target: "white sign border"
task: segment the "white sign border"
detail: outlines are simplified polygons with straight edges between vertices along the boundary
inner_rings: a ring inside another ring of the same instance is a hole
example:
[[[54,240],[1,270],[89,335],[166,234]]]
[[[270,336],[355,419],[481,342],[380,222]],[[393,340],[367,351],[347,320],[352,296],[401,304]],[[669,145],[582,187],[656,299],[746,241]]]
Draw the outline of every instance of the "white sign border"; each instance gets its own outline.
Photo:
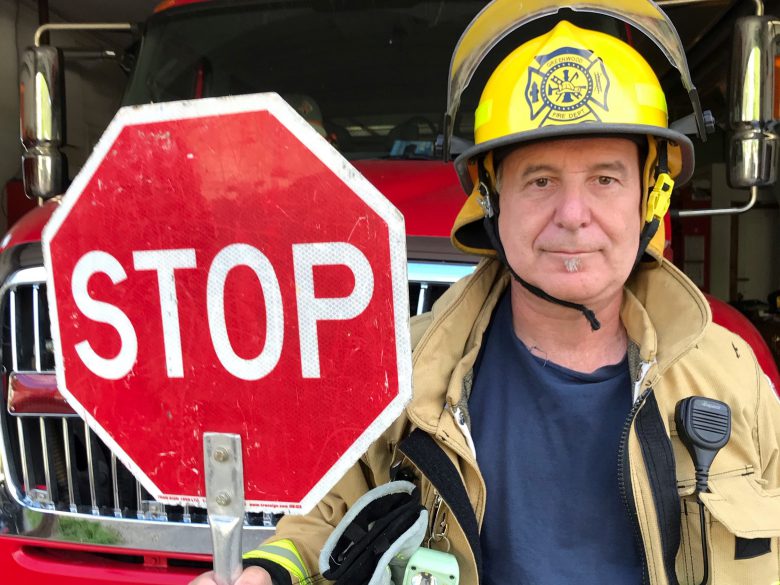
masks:
[[[245,501],[245,510],[306,514],[320,501],[370,446],[401,414],[412,396],[412,374],[405,228],[403,215],[329,143],[282,98],[276,92],[123,107],[118,111],[45,227],[42,234],[43,253],[47,276],[47,293],[55,358],[57,387],[74,410],[133,474],[153,497],[164,504],[206,506],[206,497],[162,493],[154,483],[113,439],[110,435],[81,405],[67,387],[59,328],[55,281],[52,271],[50,245],[63,223],[125,127],[136,125],[222,115],[266,111],[275,117],[292,133],[326,166],[387,223],[388,229],[395,330],[398,382],[398,394],[350,447],[299,502]]]

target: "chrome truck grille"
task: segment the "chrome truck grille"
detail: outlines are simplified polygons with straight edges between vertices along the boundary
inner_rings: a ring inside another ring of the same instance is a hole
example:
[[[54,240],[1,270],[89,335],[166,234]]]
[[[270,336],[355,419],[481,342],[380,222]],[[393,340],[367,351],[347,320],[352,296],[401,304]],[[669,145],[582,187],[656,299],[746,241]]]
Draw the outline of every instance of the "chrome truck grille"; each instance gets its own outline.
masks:
[[[206,524],[206,509],[186,506],[167,506],[153,499],[109,449],[72,410],[57,390],[56,385],[44,269],[37,266],[19,270],[11,274],[0,290],[3,381],[2,438],[3,467],[6,477],[6,486],[25,507],[60,513],[175,523]],[[410,311],[413,315],[429,310],[434,301],[457,279],[473,270],[472,265],[437,262],[409,262]],[[246,524],[250,526],[274,526],[278,515],[247,513]]]
[[[49,510],[100,516],[192,523],[206,523],[205,509],[185,506],[166,506],[153,499],[106,446],[71,409],[56,389],[53,353],[43,268],[30,268],[15,273],[3,289],[2,308],[2,362],[4,373],[4,424],[9,482],[26,505]],[[247,524],[271,526],[275,519],[272,515],[248,514]]]

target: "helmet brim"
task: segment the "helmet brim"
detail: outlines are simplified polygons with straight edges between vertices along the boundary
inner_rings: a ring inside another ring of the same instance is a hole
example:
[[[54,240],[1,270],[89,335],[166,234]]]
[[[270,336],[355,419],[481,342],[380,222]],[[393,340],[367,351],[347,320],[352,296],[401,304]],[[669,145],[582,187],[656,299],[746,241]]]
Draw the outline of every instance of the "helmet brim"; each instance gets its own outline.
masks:
[[[583,123],[575,125],[568,124],[547,126],[490,140],[467,149],[455,159],[454,165],[465,193],[470,195],[474,187],[472,177],[469,171],[469,163],[480,155],[496,149],[514,145],[518,146],[536,141],[549,139],[596,135],[613,135],[617,137],[624,135],[649,135],[668,140],[679,147],[681,156],[681,170],[675,178],[676,185],[683,185],[691,178],[695,164],[694,145],[686,135],[671,129],[639,124],[616,124]]]

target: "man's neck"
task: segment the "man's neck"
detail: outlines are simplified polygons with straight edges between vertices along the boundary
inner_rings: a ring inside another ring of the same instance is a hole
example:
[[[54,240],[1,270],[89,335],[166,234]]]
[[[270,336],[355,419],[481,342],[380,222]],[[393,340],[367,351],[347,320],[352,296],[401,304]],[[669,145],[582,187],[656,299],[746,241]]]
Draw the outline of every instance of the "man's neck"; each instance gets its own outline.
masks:
[[[561,306],[539,298],[526,290],[518,283],[512,281],[511,296],[514,332],[531,352],[556,364],[576,371],[590,373],[601,367],[621,362],[627,350],[627,335],[620,319],[622,294],[587,307],[594,310],[601,324],[601,328],[594,332],[581,312]]]

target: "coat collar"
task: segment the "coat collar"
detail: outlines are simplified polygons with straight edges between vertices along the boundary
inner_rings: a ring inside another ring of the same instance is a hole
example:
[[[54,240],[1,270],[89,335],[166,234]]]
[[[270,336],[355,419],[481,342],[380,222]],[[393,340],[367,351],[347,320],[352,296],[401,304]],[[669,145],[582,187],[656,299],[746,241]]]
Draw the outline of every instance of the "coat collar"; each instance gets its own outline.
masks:
[[[659,376],[685,354],[702,338],[705,330],[712,320],[711,310],[706,299],[693,282],[671,263],[664,259],[661,263],[639,269],[632,276],[625,289],[621,317],[630,339],[638,344],[642,361],[657,363]]]
[[[454,406],[463,400],[463,381],[468,378],[478,354],[481,341],[495,307],[510,278],[496,259],[486,259],[479,264],[474,273],[453,285],[434,305],[428,327],[413,351],[413,398],[407,409],[410,420],[428,432],[436,432],[443,417],[446,404]],[[691,281],[667,260],[649,267],[640,267],[627,283],[620,315],[630,339],[638,345],[642,361],[656,363],[659,376],[696,344],[711,321],[711,313],[706,299]]]

